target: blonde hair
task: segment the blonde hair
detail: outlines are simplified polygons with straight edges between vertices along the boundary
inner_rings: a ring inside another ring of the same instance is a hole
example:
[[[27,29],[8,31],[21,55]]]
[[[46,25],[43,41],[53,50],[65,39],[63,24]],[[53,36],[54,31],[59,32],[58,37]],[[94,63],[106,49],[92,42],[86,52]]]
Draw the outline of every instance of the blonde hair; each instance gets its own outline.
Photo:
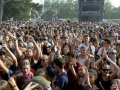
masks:
[[[30,63],[28,62],[23,62],[21,65],[21,67],[25,65],[29,65],[31,67]]]
[[[0,80],[0,90],[11,90],[9,85],[8,82],[4,80]]]
[[[85,69],[86,72],[88,70],[86,66],[82,65],[80,66],[79,67],[79,68],[82,67]]]
[[[85,46],[81,46],[80,49],[84,49],[87,50],[87,47]]]

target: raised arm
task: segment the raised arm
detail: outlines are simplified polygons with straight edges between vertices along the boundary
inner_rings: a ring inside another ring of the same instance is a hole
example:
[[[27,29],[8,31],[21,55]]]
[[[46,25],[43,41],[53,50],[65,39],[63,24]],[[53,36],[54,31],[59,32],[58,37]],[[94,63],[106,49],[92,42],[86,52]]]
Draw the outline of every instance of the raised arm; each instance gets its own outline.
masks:
[[[2,46],[2,48],[4,48],[9,54],[13,61],[13,64],[16,68],[18,66],[17,59],[13,53],[9,50],[5,42],[4,43]]]
[[[75,80],[77,81],[79,77],[78,76],[76,73],[74,68],[73,65],[69,64],[69,68],[71,71],[71,73]]]
[[[119,69],[119,68],[114,62],[109,59],[107,54],[104,52],[105,57],[108,62],[110,62],[115,69],[115,71],[111,74],[110,75],[110,79],[112,80],[117,77],[117,73]]]
[[[10,32],[8,32],[10,37],[12,37],[14,40],[15,51],[16,51],[18,58],[19,59],[21,60],[24,59],[25,56],[24,55],[21,51],[18,46],[18,41],[15,35],[15,32],[14,35]]]
[[[31,41],[34,45],[35,51],[33,57],[36,61],[37,60],[39,59],[40,51],[39,53],[39,48],[32,36],[28,36],[29,40],[30,43]]]
[[[92,62],[91,67],[95,68],[95,59],[94,55],[88,54],[88,58],[92,58]]]
[[[58,57],[62,57],[61,54],[61,45],[58,45],[57,47],[57,51]]]
[[[0,68],[2,68],[4,73],[8,74],[8,70],[2,61],[0,59]]]

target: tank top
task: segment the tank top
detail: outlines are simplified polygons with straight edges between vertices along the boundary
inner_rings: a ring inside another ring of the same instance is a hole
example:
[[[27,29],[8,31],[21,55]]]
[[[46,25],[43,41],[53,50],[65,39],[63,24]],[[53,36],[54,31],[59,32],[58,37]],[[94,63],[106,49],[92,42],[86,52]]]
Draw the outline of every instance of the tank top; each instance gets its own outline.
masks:
[[[104,81],[102,78],[102,74],[99,74],[97,79],[96,82],[97,87],[101,90],[110,90],[110,82],[111,84],[110,76],[108,76],[109,80],[108,81]]]
[[[84,58],[82,58],[78,57],[78,62],[79,62],[83,65],[85,65],[85,63],[88,58],[88,56]]]

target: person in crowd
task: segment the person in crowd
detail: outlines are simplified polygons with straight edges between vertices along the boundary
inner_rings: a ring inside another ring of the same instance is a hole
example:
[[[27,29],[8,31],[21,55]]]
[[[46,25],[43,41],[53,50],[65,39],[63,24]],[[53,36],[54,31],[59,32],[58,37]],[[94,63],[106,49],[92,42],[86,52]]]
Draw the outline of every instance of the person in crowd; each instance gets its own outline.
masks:
[[[55,58],[53,61],[54,65],[53,65],[56,71],[57,70],[58,71],[52,82],[52,90],[68,90],[68,78],[67,74],[64,69],[65,62],[62,58],[58,57],[59,58]]]
[[[111,81],[117,77],[117,73],[119,69],[119,68],[114,62],[109,59],[107,54],[106,53],[105,48],[103,52],[104,52],[103,56],[104,54],[103,58],[104,62],[106,59],[109,63],[113,64],[112,65],[115,69],[115,71],[114,72],[110,74],[110,66],[106,63],[101,64],[100,69],[100,73],[98,75],[98,79],[97,77],[96,83],[97,87],[101,90],[101,89],[110,90],[110,85]],[[100,60],[98,60],[95,64],[97,67],[99,65],[102,60],[101,58]]]
[[[80,63],[88,68],[89,68],[90,63],[87,53],[87,48],[85,46],[81,46],[80,51],[81,54],[78,56],[78,62],[80,62]]]
[[[30,63],[28,62],[23,62],[21,66],[22,72],[24,76],[26,82],[30,81],[32,79],[33,75],[33,74],[30,70],[31,66],[30,68]]]
[[[50,81],[52,81],[55,75],[54,74],[54,69],[50,66],[49,65],[49,57],[47,55],[43,55],[41,59],[41,65],[37,67],[39,68],[43,68],[46,69],[50,78]]]
[[[68,89],[71,90],[76,89],[77,88],[77,84],[76,80],[72,74],[71,67],[72,64],[74,68],[76,73],[78,74],[78,70],[79,66],[83,65],[82,64],[78,62],[77,63],[76,57],[76,53],[73,51],[69,51],[71,52],[68,52],[67,56],[68,60],[65,65],[65,69],[67,72],[69,82],[68,83]]]

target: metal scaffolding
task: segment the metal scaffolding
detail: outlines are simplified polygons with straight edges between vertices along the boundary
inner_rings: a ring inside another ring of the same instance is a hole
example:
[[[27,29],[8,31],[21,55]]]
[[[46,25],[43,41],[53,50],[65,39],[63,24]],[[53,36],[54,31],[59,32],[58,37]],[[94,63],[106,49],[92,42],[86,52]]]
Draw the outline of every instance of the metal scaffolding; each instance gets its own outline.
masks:
[[[99,22],[103,20],[104,10],[104,0],[80,0],[78,1],[79,5],[79,10],[78,21],[81,22],[89,22],[87,21],[95,22]]]

